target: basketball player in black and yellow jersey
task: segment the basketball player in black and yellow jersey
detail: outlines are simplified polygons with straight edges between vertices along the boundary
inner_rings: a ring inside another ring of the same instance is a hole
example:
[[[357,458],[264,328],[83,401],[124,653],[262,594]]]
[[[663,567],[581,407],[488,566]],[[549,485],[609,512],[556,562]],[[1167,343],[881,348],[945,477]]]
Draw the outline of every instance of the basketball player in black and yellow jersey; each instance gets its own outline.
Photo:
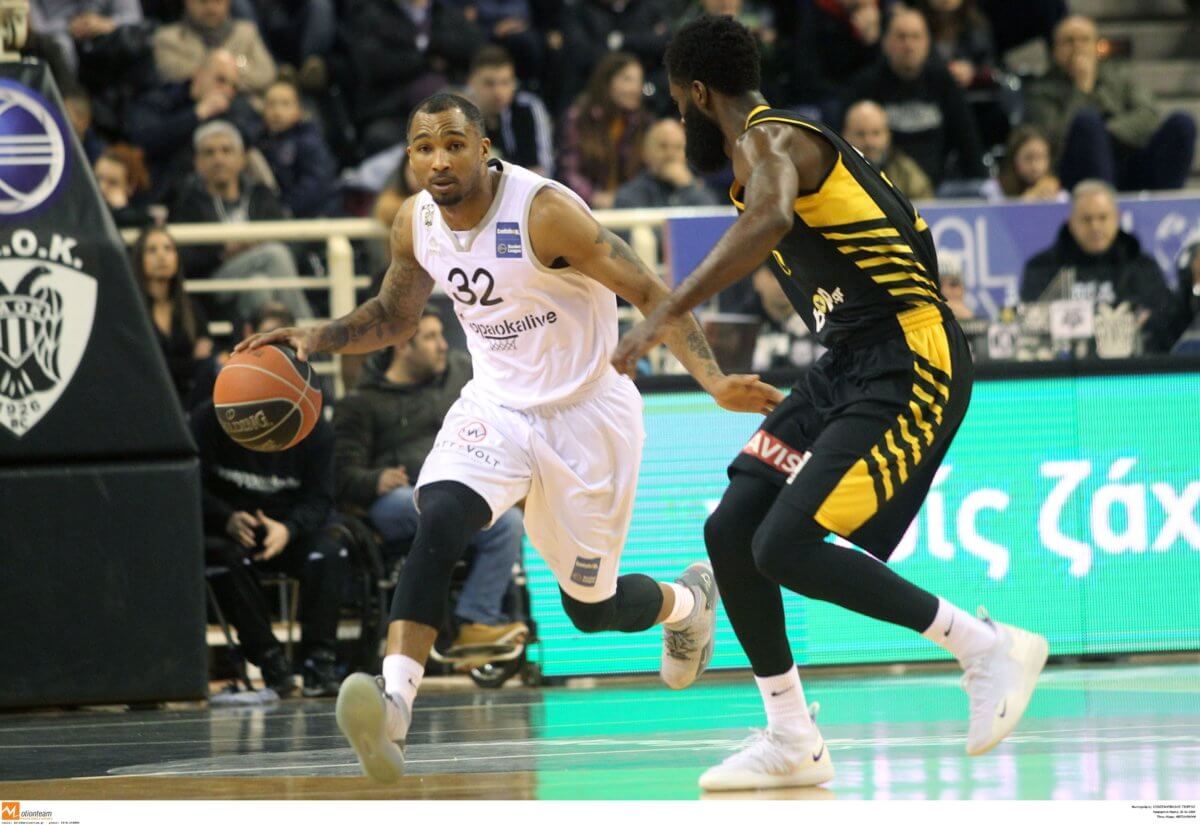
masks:
[[[768,418],[729,467],[730,485],[705,527],[706,545],[730,621],[750,661],[767,710],[768,728],[754,742],[699,778],[706,791],[821,784],[835,775],[830,756],[810,714],[786,636],[780,587],[919,632],[954,655],[965,669],[970,706],[967,754],[983,754],[1011,732],[1027,706],[1048,651],[1044,637],[972,615],[902,579],[884,564],[916,514],[969,405],[973,370],[968,346],[939,289],[937,260],[929,228],[907,199],[838,134],[825,126],[770,107],[759,92],[760,72],[755,41],[746,29],[728,17],[704,17],[678,31],[666,56],[671,94],[684,118],[689,160],[703,171],[719,169],[731,158],[736,179],[730,195],[741,216],[685,282],[621,342],[612,361],[629,374],[638,358],[660,340],[664,326],[754,270],[765,258],[810,331],[829,349]],[[859,546],[866,553],[825,542],[831,532]]]

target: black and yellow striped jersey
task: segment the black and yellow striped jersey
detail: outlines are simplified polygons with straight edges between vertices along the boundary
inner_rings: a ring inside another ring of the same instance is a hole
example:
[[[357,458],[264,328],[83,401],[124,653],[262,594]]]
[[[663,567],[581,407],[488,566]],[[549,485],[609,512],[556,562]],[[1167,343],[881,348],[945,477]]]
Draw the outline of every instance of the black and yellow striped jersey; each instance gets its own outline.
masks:
[[[771,266],[793,306],[820,342],[826,346],[902,334],[898,316],[906,311],[946,301],[940,291],[936,254],[929,228],[905,196],[842,137],[824,125],[808,121],[791,112],[760,105],[747,116],[746,129],[765,122],[779,122],[820,133],[838,152],[833,168],[816,191],[799,194],[794,203],[795,220],[790,231],[771,254]],[[729,195],[740,213],[744,208],[741,186],[735,181]]]

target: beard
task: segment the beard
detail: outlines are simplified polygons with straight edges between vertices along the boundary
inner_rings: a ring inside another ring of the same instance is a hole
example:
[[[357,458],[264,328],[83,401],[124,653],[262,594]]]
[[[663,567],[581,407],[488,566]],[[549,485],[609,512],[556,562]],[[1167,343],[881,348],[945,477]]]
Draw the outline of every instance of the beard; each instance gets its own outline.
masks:
[[[725,137],[719,126],[702,113],[693,103],[689,102],[685,114],[686,158],[695,169],[703,174],[709,174],[721,171],[728,165],[729,159],[725,152]]]

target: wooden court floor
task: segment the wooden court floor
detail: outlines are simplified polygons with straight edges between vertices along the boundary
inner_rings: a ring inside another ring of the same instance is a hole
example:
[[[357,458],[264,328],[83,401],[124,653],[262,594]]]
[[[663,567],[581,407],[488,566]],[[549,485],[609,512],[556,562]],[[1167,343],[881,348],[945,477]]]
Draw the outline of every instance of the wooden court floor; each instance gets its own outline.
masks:
[[[474,799],[693,799],[700,796],[695,780],[703,770],[728,755],[763,718],[759,698],[748,673],[709,676],[685,692],[673,693],[649,679],[599,683],[585,688],[437,689],[422,691],[407,749],[409,774],[399,786],[379,786],[359,776],[355,758],[335,728],[332,700],[290,700],[265,708],[208,708],[200,705],[136,711],[109,709],[0,713],[0,799],[333,799],[360,798]],[[970,759],[963,752],[968,704],[955,672],[805,674],[807,698],[822,703],[819,719],[838,773],[827,788],[754,795],[812,799],[1145,800],[1200,798],[1200,663],[1174,660],[1167,664],[1058,667],[1049,669],[1019,730],[991,754]]]

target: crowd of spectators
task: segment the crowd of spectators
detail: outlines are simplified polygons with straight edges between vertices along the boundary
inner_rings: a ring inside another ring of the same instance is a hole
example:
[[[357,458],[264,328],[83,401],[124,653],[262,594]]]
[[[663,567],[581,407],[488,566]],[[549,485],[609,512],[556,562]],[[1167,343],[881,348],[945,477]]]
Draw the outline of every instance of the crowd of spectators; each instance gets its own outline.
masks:
[[[419,99],[446,86],[467,93],[482,108],[494,154],[563,181],[595,208],[723,203],[723,181],[696,177],[680,157],[681,133],[660,119],[675,117],[661,60],[673,30],[702,14],[731,14],[747,26],[759,42],[767,100],[834,125],[914,201],[941,195],[1056,200],[1082,179],[1102,179],[1121,191],[1180,188],[1191,169],[1196,126],[1188,114],[1167,112],[1106,48],[1093,21],[1067,12],[1064,2],[974,0],[808,0],[795,4],[757,0],[33,0],[31,51],[49,61],[60,83],[70,119],[120,226],[203,220],[231,222],[372,213],[386,220],[413,185],[401,169],[408,112]],[[189,278],[297,275],[311,270],[295,248],[269,243],[251,249],[234,244],[180,252]],[[1043,77],[1019,77],[1005,61],[1009,50],[1030,42],[1044,42],[1050,68]],[[213,319],[232,320],[257,299],[205,301]],[[299,318],[313,314],[298,290],[282,290],[264,297],[285,300]]]

